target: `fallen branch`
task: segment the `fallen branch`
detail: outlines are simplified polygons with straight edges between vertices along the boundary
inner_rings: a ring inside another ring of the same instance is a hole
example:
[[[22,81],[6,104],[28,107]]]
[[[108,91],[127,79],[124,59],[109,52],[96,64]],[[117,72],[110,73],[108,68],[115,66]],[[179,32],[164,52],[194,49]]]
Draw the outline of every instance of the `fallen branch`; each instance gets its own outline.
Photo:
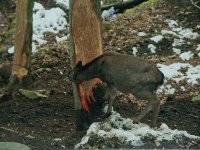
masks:
[[[107,5],[102,7],[101,10],[104,11],[102,10],[107,10],[111,8],[112,7],[114,7],[115,11],[116,9],[118,13],[122,13],[125,9],[128,9],[133,8],[133,7],[138,5],[146,1],[149,1],[147,0],[130,0],[128,1],[123,2]]]
[[[200,6],[199,7],[198,4],[199,2],[199,6],[200,5],[200,1],[197,0],[195,3],[193,0],[190,0],[193,6],[194,5],[196,8],[200,9]]]

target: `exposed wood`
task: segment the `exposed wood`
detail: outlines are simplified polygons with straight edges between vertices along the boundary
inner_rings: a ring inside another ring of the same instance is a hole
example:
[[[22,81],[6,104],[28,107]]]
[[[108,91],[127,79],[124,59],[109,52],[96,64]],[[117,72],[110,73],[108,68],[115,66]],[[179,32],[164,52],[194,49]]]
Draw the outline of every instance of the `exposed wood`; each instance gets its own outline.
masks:
[[[122,13],[124,10],[132,8],[135,6],[139,5],[139,4],[144,2],[149,0],[128,0],[130,1],[119,2],[121,3],[116,3],[108,5],[103,6],[101,9],[103,12],[103,10],[107,10],[111,8],[112,7],[114,7],[115,11],[116,9],[118,13]]]
[[[70,23],[71,43],[70,54],[72,67],[73,66],[80,60],[85,64],[93,59],[99,55],[102,54],[102,41],[101,26],[101,22],[100,11],[101,13],[100,4],[100,0],[95,0],[95,2],[92,0],[72,0],[74,1],[70,1]],[[84,104],[87,103],[86,99],[90,96],[95,85],[95,84],[100,81],[98,79],[94,79],[94,80],[89,81],[77,86],[77,85],[73,84],[73,89],[75,102],[75,106],[77,117],[78,118],[80,118],[81,106],[80,102],[81,100],[83,106],[87,106]],[[89,111],[89,108],[85,108],[86,111]],[[95,7],[100,7],[96,9],[95,8]]]
[[[20,84],[22,83],[22,81],[28,74],[29,69],[30,65],[31,54],[32,46],[32,20],[33,4],[33,0],[17,0],[16,3],[16,21],[15,32],[16,30],[15,37],[15,44],[13,60],[12,67],[12,72],[9,83],[6,88],[7,93],[12,93],[13,99],[12,107],[13,105],[14,107],[16,102],[15,99],[15,94],[16,94]],[[14,108],[13,106],[13,111],[15,111]]]
[[[27,75],[29,66],[30,66],[30,58],[32,46],[32,19],[33,5],[33,1],[31,0],[17,0],[16,14],[16,22],[15,44],[13,62],[12,71],[12,75],[16,75],[19,80],[22,80],[23,77]]]

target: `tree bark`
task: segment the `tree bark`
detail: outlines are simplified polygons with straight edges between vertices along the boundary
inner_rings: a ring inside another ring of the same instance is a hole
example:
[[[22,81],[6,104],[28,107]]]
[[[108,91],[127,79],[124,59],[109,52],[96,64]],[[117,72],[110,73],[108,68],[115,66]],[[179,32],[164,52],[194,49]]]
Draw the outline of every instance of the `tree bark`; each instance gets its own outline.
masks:
[[[15,36],[15,44],[13,61],[12,66],[12,73],[10,79],[10,81],[7,87],[7,91],[10,92],[15,93],[17,89],[16,90],[17,85],[22,83],[23,78],[27,76],[28,74],[28,70],[30,66],[31,55],[32,45],[32,20],[33,4],[33,0],[17,0],[16,3],[16,17]]]
[[[73,66],[80,60],[85,64],[89,62],[101,54],[102,54],[102,43],[101,22],[101,15],[100,0],[71,0],[70,5],[70,25],[71,41],[71,45],[70,54],[72,67]],[[85,105],[90,98],[92,94],[92,90],[97,82],[99,82],[99,79],[95,79],[88,81],[81,84],[77,86],[77,85],[73,84],[73,88],[75,103],[75,110],[77,115],[77,119],[80,118],[81,106],[81,102],[83,107],[87,105],[88,104]],[[83,108],[87,111],[89,111],[89,108]]]

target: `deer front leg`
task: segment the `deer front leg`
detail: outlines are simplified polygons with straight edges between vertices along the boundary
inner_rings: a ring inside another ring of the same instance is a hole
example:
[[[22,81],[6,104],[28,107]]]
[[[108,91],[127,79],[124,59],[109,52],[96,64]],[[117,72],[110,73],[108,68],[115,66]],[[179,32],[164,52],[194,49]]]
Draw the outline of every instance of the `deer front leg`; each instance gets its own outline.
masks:
[[[107,111],[104,117],[106,118],[110,116],[111,114],[113,102],[116,96],[116,92],[117,92],[116,88],[110,85],[108,85],[106,90],[104,98],[108,99],[108,103],[109,102]]]

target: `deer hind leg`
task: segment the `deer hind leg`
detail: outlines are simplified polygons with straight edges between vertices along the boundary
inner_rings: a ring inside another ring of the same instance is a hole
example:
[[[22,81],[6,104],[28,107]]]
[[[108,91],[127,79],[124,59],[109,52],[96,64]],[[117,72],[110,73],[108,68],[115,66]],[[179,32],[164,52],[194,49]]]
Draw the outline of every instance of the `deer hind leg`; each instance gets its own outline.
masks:
[[[151,126],[154,127],[156,127],[157,120],[160,109],[160,101],[158,97],[157,96],[156,94],[155,97],[156,98],[152,104],[153,108],[152,112],[153,110],[152,119]]]
[[[110,116],[111,114],[112,107],[114,99],[115,99],[117,90],[116,89],[115,87],[108,85],[106,90],[104,98],[108,99],[108,103],[109,102],[107,111],[104,117],[106,118]]]
[[[147,106],[139,115],[135,117],[134,122],[138,122],[142,119],[151,111],[153,111],[151,126],[154,127],[156,126],[157,119],[160,107],[160,101],[157,96],[156,93],[156,92],[151,93],[151,92],[146,93],[145,91],[145,93],[141,93],[142,97],[142,99],[145,99],[149,101],[148,105]]]

